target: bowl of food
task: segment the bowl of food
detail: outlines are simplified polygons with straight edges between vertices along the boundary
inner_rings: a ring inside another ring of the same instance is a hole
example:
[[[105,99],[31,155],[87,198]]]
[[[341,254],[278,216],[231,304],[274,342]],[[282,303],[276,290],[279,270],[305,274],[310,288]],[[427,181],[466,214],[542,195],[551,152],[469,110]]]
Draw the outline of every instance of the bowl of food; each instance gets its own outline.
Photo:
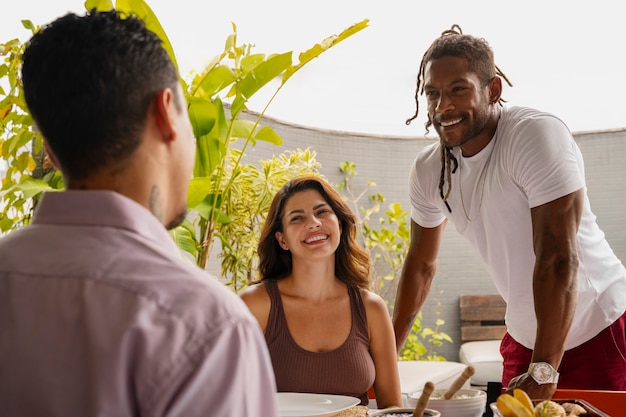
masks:
[[[373,410],[369,412],[368,417],[413,417],[414,408],[393,408],[391,409]],[[430,409],[425,409],[422,417],[441,417],[441,413],[439,411]]]
[[[486,410],[487,400],[486,392],[478,389],[460,389],[449,399],[444,399],[443,395],[446,391],[444,388],[439,390],[434,390],[429,399],[427,404],[427,408],[439,411],[444,417],[481,417]],[[408,395],[408,406],[415,406],[422,392],[418,391]]]

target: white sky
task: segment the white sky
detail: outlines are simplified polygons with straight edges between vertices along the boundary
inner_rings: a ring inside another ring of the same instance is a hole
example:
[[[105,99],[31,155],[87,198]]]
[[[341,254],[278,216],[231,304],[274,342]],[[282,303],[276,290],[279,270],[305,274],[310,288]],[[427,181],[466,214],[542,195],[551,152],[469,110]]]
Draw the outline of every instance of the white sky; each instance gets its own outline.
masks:
[[[600,130],[626,127],[626,81],[626,55],[622,46],[624,39],[624,15],[617,8],[619,2],[610,0],[583,2],[564,0],[537,0],[515,1],[491,0],[426,2],[417,0],[221,0],[148,0],[172,42],[183,76],[194,70],[200,70],[209,59],[221,52],[226,38],[231,32],[231,21],[238,25],[239,43],[255,43],[255,53],[274,53],[294,50],[294,56],[326,38],[365,18],[370,20],[369,27],[327,51],[288,81],[266,113],[278,119],[307,126],[384,135],[420,136],[424,134],[424,114],[408,127],[404,122],[415,110],[413,99],[416,75],[422,55],[431,42],[455,22],[466,32],[486,38],[494,48],[497,64],[513,83],[513,88],[505,86],[504,97],[510,104],[531,106],[554,113],[565,121],[572,131]],[[30,19],[36,24],[43,24],[69,11],[83,13],[83,0],[3,0],[0,15],[0,42],[17,37],[25,41],[30,34],[19,23],[21,19]],[[265,103],[265,97],[248,105],[253,110],[260,111]],[[274,91],[262,90],[267,97]]]

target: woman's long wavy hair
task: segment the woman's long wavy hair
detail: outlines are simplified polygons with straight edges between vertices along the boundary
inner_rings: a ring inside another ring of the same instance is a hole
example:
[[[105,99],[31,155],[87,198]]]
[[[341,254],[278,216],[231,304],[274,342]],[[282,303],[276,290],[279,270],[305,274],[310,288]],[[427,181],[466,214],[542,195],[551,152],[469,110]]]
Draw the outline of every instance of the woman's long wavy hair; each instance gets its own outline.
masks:
[[[341,225],[341,233],[339,245],[335,253],[335,274],[337,278],[346,284],[368,289],[370,285],[370,271],[371,265],[370,256],[356,240],[357,232],[357,218],[334,188],[322,178],[306,176],[296,178],[289,181],[277,192],[271,204],[266,221],[263,227],[258,248],[260,281],[273,279],[277,280],[287,277],[292,271],[292,260],[291,251],[280,248],[275,234],[284,230],[282,224],[286,202],[295,194],[308,190],[317,190],[333,210]]]

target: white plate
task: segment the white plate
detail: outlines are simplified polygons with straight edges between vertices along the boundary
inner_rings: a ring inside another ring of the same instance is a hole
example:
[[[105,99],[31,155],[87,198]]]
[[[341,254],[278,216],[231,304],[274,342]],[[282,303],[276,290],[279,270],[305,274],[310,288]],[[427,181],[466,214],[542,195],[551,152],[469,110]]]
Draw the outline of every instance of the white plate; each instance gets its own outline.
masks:
[[[361,402],[358,398],[347,396],[323,394],[295,393],[282,392],[278,394],[279,417],[326,417],[333,416],[344,410],[353,407]]]

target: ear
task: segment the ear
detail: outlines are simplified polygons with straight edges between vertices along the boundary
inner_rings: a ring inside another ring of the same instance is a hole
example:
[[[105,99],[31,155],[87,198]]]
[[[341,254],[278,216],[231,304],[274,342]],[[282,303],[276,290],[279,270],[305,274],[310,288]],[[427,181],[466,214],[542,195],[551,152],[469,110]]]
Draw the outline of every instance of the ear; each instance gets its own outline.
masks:
[[[275,237],[280,247],[284,250],[289,250],[289,249],[282,233],[277,231],[275,234]]]
[[[174,139],[176,130],[175,127],[176,115],[178,112],[175,101],[174,93],[171,88],[164,88],[157,93],[153,99],[155,122],[158,129],[161,133],[161,137],[169,141]]]
[[[43,140],[43,145],[48,158],[55,169],[59,171],[62,171],[60,166],[56,157],[52,151],[46,139]]]
[[[489,91],[489,100],[491,104],[496,103],[500,100],[502,92],[502,79],[498,76],[494,76],[490,81],[488,85]]]

